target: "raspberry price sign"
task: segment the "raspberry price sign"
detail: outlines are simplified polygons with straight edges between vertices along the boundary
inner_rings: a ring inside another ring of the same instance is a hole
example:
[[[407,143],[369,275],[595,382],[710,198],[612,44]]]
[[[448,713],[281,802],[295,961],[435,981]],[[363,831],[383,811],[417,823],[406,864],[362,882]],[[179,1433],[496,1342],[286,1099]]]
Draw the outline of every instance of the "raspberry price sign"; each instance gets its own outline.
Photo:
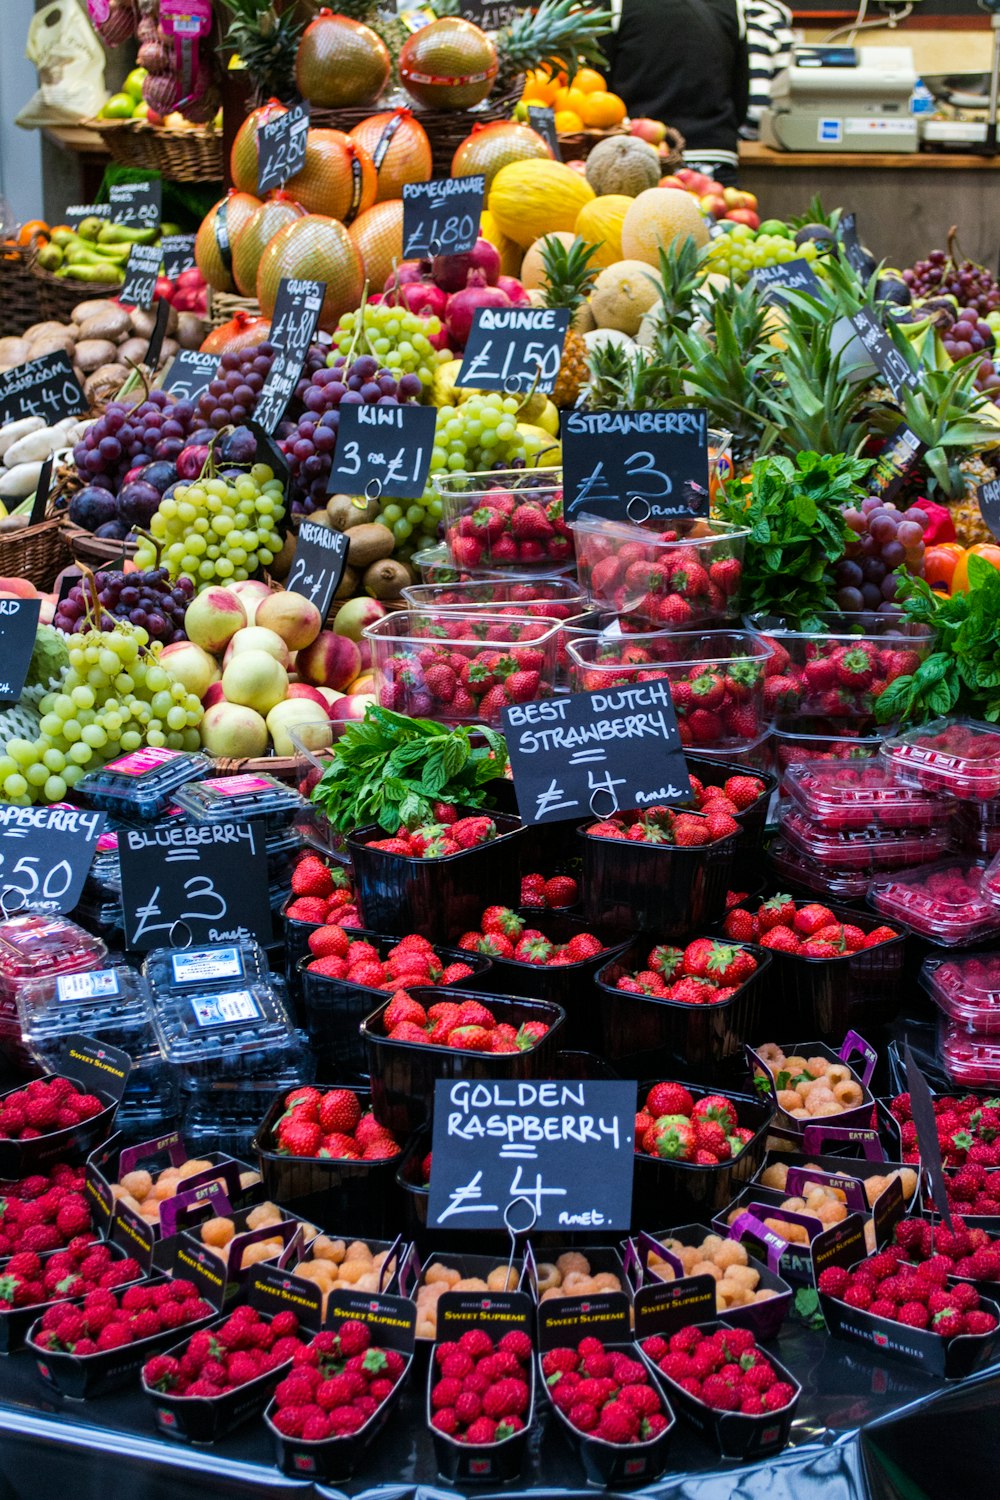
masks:
[[[475,313],[457,383],[510,394],[535,388],[546,394],[554,389],[558,375],[569,321],[568,310],[522,307],[509,308],[479,308]]]
[[[156,283],[159,277],[163,259],[160,245],[133,244],[130,251],[125,274],[125,280],[119,292],[119,300],[124,304],[148,309],[154,301]]]
[[[613,688],[512,705],[501,711],[520,815],[524,822],[536,823],[611,817],[619,810],[691,801],[691,787],[667,679],[654,679]]]
[[[396,406],[362,405],[341,405],[337,445],[328,487],[330,493],[362,494],[373,481],[378,485],[377,495],[413,499],[422,494],[429,469],[434,445],[436,414],[434,408],[410,404]]]
[[[87,410],[87,402],[67,353],[63,350],[57,350],[0,374],[0,426],[31,416],[42,416],[50,426],[68,416],[78,416]]]
[[[485,178],[482,174],[454,179],[436,179],[421,183],[408,183],[403,185],[403,255],[406,259],[444,254],[465,253],[472,249],[478,236],[484,200]]]
[[[67,914],[78,904],[106,818],[105,813],[62,805],[26,807],[2,805],[0,809],[0,902],[9,913],[21,905],[53,913]]]
[[[262,196],[271,189],[281,187],[303,167],[306,155],[306,139],[309,126],[309,110],[307,104],[300,102],[273,119],[266,121],[258,130],[258,193]]]
[[[634,1156],[635,1084],[621,1081],[511,1081],[437,1079],[435,1089],[432,1148],[434,1165],[430,1185],[428,1225],[456,1230],[504,1228],[512,1204],[511,1216],[524,1214],[530,1204],[535,1230],[625,1230],[630,1223]]]
[[[159,178],[127,182],[114,183],[109,190],[112,223],[133,225],[138,228],[155,230],[159,225],[161,216],[162,186]]]
[[[176,926],[195,944],[213,944],[252,936],[265,945],[272,940],[272,919],[269,901],[266,847],[259,832],[249,823],[184,824],[172,823],[121,831],[119,838],[124,923],[128,947],[140,951],[167,945]]]
[[[286,586],[289,591],[298,593],[311,600],[325,620],[343,576],[349,543],[349,535],[304,519],[298,533],[294,558]]]
[[[196,400],[212,381],[219,367],[219,356],[215,354],[206,354],[199,351],[182,349],[178,351],[164,378],[162,388],[174,394],[178,400]]]
[[[163,275],[172,280],[195,265],[194,245],[196,237],[191,234],[166,236],[162,238],[160,244],[163,260]]]
[[[0,670],[0,703],[17,702],[22,692],[36,638],[41,605],[41,599],[7,599],[0,599],[0,660],[4,664]]]
[[[587,512],[603,519],[635,524],[648,523],[659,530],[670,519],[707,516],[709,508],[708,415],[704,408],[679,408],[674,410],[565,412],[562,419],[564,483],[564,512],[568,518]]]
[[[283,415],[302,373],[306,355],[316,330],[325,292],[325,283],[306,279],[281,278],[272,321],[270,340],[276,351],[272,365],[260,393],[255,412],[256,422],[269,434],[274,432]]]

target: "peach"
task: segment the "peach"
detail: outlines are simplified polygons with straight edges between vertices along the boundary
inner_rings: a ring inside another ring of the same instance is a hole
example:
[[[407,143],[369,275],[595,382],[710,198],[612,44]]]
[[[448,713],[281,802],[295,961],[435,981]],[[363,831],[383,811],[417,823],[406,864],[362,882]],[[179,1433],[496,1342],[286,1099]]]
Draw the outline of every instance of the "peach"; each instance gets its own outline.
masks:
[[[235,634],[247,625],[247,613],[239,597],[230,588],[210,587],[197,594],[185,611],[184,628],[189,639],[208,652],[217,653],[223,650]]]
[[[284,591],[272,593],[258,605],[255,616],[255,625],[273,630],[285,643],[289,650],[296,651],[310,646],[321,632],[323,621],[318,609],[307,597],[293,592]]]
[[[298,653],[296,665],[299,679],[315,686],[325,686],[341,691],[359,674],[361,664],[360,653],[355,642],[348,637],[329,631],[322,631],[313,643]]]

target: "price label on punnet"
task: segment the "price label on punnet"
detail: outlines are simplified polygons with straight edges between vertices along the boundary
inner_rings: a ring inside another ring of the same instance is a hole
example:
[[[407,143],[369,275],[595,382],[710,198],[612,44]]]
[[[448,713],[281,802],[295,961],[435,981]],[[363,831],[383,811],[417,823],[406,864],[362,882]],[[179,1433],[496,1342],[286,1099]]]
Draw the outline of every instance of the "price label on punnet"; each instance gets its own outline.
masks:
[[[381,407],[376,404],[341,405],[337,445],[327,491],[413,499],[420,496],[425,486],[434,444],[436,417],[435,408],[407,404]]]
[[[569,322],[568,310],[524,307],[499,308],[481,307],[475,313],[458,378],[458,384],[512,394],[525,393],[533,388],[547,394],[555,388]]]
[[[703,407],[656,411],[567,411],[562,418],[564,509],[568,518],[585,512],[604,519],[635,524],[655,523],[708,515],[709,500],[708,413]]]
[[[18,807],[0,804],[0,909],[9,914],[22,905],[64,915],[73,910],[78,903],[106,818],[105,813],[58,804],[47,807]]]
[[[173,820],[144,829],[123,829],[119,836],[123,912],[127,946],[140,952],[169,944],[178,931],[194,945],[231,941],[250,936],[267,945],[272,939],[272,919],[269,898],[266,848],[262,835],[250,823],[182,824]]]
[[[403,184],[403,257],[407,259],[446,254],[457,254],[469,252],[477,241],[484,202],[485,177],[480,174],[454,179],[435,179],[422,183]]]

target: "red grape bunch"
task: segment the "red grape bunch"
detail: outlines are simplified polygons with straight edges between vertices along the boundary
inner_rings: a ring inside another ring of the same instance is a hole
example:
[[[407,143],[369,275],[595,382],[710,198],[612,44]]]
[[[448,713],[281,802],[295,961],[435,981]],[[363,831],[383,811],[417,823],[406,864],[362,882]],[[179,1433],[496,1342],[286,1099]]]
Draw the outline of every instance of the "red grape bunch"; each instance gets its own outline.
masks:
[[[134,470],[156,461],[171,464],[175,462],[195,424],[195,406],[188,400],[177,401],[170,393],[154,389],[138,404],[130,406],[127,401],[112,401],[100,417],[91,424],[84,437],[73,449],[73,463],[88,484],[116,494]]]
[[[970,308],[982,315],[1000,307],[1000,285],[987,269],[968,260],[959,262],[941,250],[933,250],[926,259],[903,271],[902,276],[916,298],[923,298],[947,295],[955,297],[960,306]]]
[[[899,580],[898,569],[922,577],[924,550],[923,534],[929,522],[927,515],[915,506],[904,512],[873,497],[868,497],[857,507],[844,507],[844,518],[853,536],[845,550],[845,556],[834,568],[838,608],[847,613],[866,611],[894,614],[900,611],[895,601]]]
[[[93,619],[93,591],[89,583],[74,585],[58,606],[52,623],[67,634],[81,633],[89,629],[112,630],[116,620],[125,620],[146,630],[154,640],[167,644],[186,639],[183,627],[185,609],[195,593],[191,579],[182,576],[172,584],[167,568],[126,573],[116,570],[101,570],[94,575],[101,617],[95,626]]]

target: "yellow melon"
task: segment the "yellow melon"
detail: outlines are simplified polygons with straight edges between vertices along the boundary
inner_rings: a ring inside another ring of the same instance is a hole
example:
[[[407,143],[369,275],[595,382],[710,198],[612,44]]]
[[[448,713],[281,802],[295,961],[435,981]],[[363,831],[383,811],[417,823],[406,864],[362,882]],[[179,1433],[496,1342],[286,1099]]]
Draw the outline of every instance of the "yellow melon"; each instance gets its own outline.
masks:
[[[598,328],[615,329],[632,337],[639,331],[643,315],[658,302],[658,293],[655,279],[650,272],[647,262],[634,259],[624,259],[601,271],[594,284],[589,303],[591,312]]]
[[[584,178],[562,163],[544,160],[528,160],[509,163],[501,168],[494,179],[488,198],[488,208],[501,231],[526,249],[541,236],[554,231],[572,231],[580,210],[596,196]]]
[[[621,233],[625,216],[634,199],[624,194],[609,194],[598,197],[583,206],[576,220],[575,233],[591,245],[599,246],[592,263],[607,268],[622,258]]]
[[[544,242],[550,238],[560,240],[567,248],[573,243],[575,233],[567,231],[557,231],[549,235],[542,236],[531,245],[525,253],[521,267],[520,279],[527,290],[536,290],[544,288],[547,284],[543,259]]]
[[[658,265],[660,248],[668,248],[675,238],[691,237],[698,247],[706,245],[709,238],[707,225],[692,194],[678,189],[654,187],[646,190],[633,199],[623,221],[621,239],[622,255],[628,259],[639,260],[651,265]]]

